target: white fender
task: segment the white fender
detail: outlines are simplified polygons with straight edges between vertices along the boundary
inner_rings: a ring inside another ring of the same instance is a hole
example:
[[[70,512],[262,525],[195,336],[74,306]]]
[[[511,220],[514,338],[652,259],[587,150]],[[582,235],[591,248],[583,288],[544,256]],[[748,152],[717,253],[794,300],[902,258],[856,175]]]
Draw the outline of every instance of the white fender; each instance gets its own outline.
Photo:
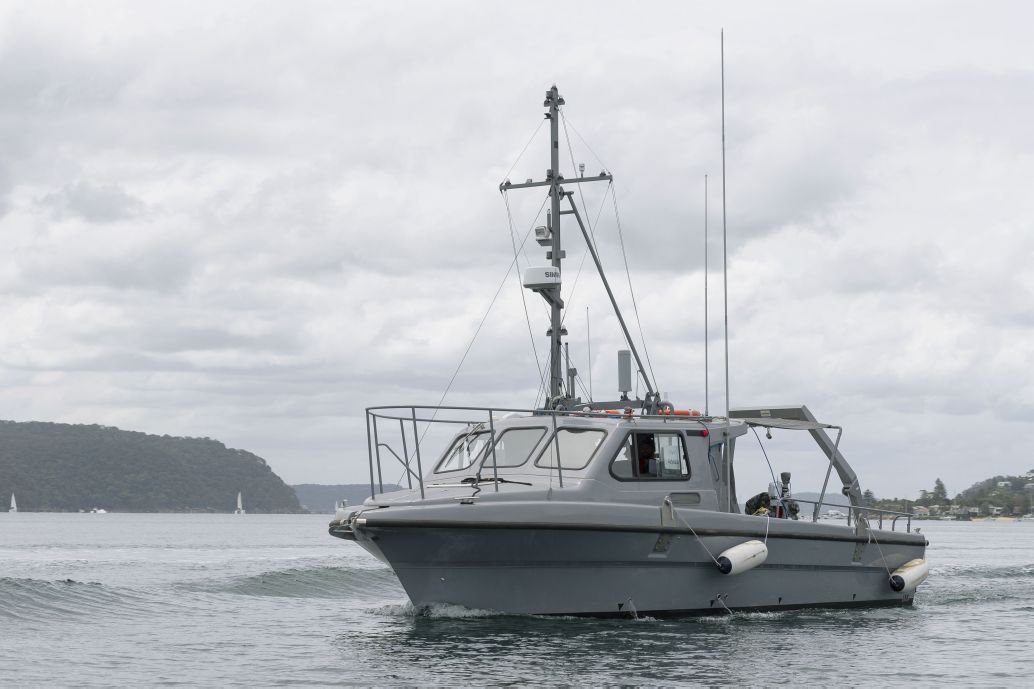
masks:
[[[724,574],[733,575],[749,570],[765,562],[768,553],[767,546],[760,540],[750,540],[728,549],[723,552],[716,558],[719,570]]]
[[[915,559],[906,563],[894,571],[889,578],[889,584],[892,589],[897,592],[905,590],[914,590],[928,577],[929,571],[929,567],[928,562],[924,559]]]

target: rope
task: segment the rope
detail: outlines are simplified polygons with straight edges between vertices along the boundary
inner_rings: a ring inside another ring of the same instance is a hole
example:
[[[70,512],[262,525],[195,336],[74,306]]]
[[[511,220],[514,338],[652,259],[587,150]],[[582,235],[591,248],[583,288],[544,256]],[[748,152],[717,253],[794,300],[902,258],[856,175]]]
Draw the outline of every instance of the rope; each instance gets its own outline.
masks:
[[[673,508],[672,510],[672,514],[687,527],[698,541],[703,549],[705,550],[716,566],[720,566],[717,560],[690,524]]]
[[[887,571],[888,577],[892,576],[892,573],[888,566],[886,558],[878,541],[875,535],[875,531],[871,527],[866,518],[866,527],[868,535],[876,544],[881,556],[885,570]]]

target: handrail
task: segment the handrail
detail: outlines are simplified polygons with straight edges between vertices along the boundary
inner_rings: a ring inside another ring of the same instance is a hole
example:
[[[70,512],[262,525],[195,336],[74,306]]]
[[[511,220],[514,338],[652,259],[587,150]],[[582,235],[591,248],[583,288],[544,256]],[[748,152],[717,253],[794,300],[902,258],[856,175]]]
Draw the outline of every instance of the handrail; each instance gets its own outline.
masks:
[[[896,521],[905,516],[908,520],[906,528],[906,532],[911,532],[911,519],[914,514],[882,508],[847,505],[816,501],[798,498],[791,496],[788,499],[802,503],[812,504],[817,507],[813,512],[813,522],[818,521],[818,508],[824,506],[836,508],[846,508],[848,511],[848,525],[850,525],[851,517],[851,512],[860,512],[877,513],[879,516],[879,528],[883,529],[883,515],[894,515],[891,521],[892,531],[896,529]]]
[[[406,405],[385,405],[373,406],[366,409],[371,496],[384,492],[381,456],[381,448],[386,449],[404,467],[407,480],[411,489],[413,476],[418,480],[421,499],[425,497],[425,484],[422,467],[421,444],[422,437],[417,428],[417,423],[465,425],[481,424],[487,426],[493,460],[491,465],[493,478],[498,479],[498,469],[494,457],[498,431],[495,424],[497,414],[518,414],[530,417],[551,417],[554,437],[556,437],[558,418],[575,419],[611,419],[616,422],[632,419],[641,420],[659,420],[666,423],[687,422],[703,426],[705,421],[727,420],[723,417],[658,414],[643,413],[641,400],[628,400],[628,404],[623,410],[579,409],[533,409],[501,407]],[[380,438],[379,421],[399,421],[399,428],[388,433],[401,433],[403,450],[401,456],[386,442]],[[558,446],[555,451],[557,476],[560,487],[565,485]],[[411,430],[413,445],[411,453],[406,436],[407,425]],[[416,472],[410,464],[415,457],[417,465]],[[439,417],[439,412],[450,412],[447,417]],[[469,413],[469,418],[458,418],[464,413]],[[497,479],[494,490],[500,490]]]

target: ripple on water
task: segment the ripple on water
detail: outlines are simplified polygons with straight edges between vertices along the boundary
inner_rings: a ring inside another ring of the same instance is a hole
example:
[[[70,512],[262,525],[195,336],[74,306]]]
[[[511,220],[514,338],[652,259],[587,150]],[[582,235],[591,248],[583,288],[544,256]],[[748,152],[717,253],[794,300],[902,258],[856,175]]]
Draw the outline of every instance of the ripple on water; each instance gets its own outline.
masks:
[[[400,585],[390,569],[318,565],[268,571],[253,575],[232,577],[228,579],[189,585],[193,589],[214,593],[225,593],[248,596],[330,599],[381,599],[387,595],[404,595]]]

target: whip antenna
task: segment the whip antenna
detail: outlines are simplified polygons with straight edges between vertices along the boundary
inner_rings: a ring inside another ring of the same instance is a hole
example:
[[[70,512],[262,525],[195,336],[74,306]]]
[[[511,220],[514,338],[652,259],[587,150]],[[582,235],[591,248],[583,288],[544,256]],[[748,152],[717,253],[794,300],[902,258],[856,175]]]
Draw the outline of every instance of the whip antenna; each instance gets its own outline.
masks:
[[[726,507],[729,512],[733,512],[732,479],[732,455],[730,445],[729,429],[731,425],[729,417],[729,369],[728,296],[727,263],[726,195],[726,164],[725,141],[725,101],[724,78],[724,28],[721,32],[721,116],[722,138],[722,214],[723,236],[723,291],[724,313],[725,369],[725,416],[726,420],[725,441],[723,445],[723,451],[725,455],[726,488],[727,502]]]
[[[708,218],[707,205],[708,201],[707,197],[708,193],[708,175],[705,174],[704,179],[704,299],[704,320],[705,342],[705,406],[704,415],[709,417],[709,360],[708,356],[709,346],[708,323]]]
[[[727,420],[729,416],[729,365],[728,322],[728,292],[727,269],[727,237],[726,214],[726,173],[725,118],[724,60],[724,29],[721,33],[721,118],[722,140],[722,214],[723,236],[723,290],[724,312],[725,356],[725,415]]]
[[[590,403],[593,399],[592,386],[592,369],[591,346],[591,335],[589,315],[589,308],[587,305],[586,310],[586,329],[587,347],[588,367],[589,399]]]

